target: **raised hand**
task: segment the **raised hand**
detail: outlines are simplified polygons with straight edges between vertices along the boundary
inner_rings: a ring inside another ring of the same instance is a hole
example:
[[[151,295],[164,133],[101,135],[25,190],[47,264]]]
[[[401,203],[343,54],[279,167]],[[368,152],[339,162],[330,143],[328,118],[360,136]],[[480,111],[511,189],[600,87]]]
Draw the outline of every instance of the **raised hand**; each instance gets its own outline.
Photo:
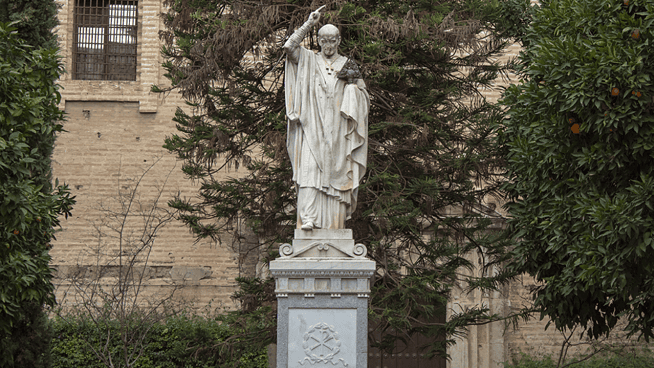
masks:
[[[325,5],[322,6],[310,14],[308,19],[307,22],[310,22],[312,26],[313,25],[317,24],[319,20],[321,15],[320,11],[327,6]]]

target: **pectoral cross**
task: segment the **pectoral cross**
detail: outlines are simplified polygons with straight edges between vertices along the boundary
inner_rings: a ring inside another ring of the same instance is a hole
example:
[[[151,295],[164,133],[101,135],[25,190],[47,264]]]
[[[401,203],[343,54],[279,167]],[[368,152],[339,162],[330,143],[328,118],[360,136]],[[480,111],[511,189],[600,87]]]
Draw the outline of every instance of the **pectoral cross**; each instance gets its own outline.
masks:
[[[331,62],[323,55],[322,54],[322,58],[324,62],[325,68],[326,71],[328,75],[332,75],[333,72],[334,74],[335,68],[334,70],[333,64],[336,60],[336,59]]]

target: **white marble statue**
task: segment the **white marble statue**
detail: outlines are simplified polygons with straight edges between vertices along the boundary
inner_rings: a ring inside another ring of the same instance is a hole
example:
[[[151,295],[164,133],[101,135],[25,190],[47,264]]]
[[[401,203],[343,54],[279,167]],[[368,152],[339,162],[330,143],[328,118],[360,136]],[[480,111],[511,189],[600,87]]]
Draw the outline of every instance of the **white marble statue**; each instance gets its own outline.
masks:
[[[324,25],[318,32],[318,41],[322,52],[316,53],[299,45],[306,34],[319,21],[321,8],[310,14],[308,20],[290,36],[284,47],[287,54],[285,72],[285,92],[288,127],[287,146],[293,169],[293,178],[298,194],[298,227],[304,230],[321,229],[342,229],[356,207],[359,182],[365,173],[367,157],[369,96],[355,64],[346,57],[338,54],[338,47],[341,41],[339,30],[331,24]]]

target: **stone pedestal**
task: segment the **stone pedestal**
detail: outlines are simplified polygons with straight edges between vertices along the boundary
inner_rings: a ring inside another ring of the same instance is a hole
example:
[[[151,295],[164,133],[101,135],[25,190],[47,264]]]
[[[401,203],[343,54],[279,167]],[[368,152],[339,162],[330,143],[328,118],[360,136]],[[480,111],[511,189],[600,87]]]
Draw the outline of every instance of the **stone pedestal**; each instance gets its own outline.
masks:
[[[367,368],[367,316],[370,280],[375,270],[375,262],[365,258],[366,247],[360,244],[355,245],[351,230],[327,230],[315,229],[311,231],[296,230],[293,245],[287,244],[280,247],[280,257],[270,263],[270,271],[276,281],[276,292],[278,304],[277,368],[318,367],[330,367]]]

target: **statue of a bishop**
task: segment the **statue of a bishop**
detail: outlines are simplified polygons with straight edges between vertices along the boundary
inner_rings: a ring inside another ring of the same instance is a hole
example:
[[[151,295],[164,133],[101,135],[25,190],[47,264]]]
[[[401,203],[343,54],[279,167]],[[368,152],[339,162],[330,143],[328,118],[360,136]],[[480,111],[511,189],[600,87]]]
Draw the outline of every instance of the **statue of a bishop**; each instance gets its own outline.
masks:
[[[367,160],[369,96],[356,64],[337,52],[341,40],[338,28],[330,24],[323,26],[318,33],[318,42],[322,50],[318,54],[299,45],[306,34],[318,21],[321,8],[311,13],[307,21],[290,36],[284,47],[286,52],[285,81],[286,114],[288,123],[287,146],[293,169],[293,178],[298,194],[298,228],[309,231],[315,228],[330,229],[343,229],[346,221],[356,208],[359,183],[365,173]]]

